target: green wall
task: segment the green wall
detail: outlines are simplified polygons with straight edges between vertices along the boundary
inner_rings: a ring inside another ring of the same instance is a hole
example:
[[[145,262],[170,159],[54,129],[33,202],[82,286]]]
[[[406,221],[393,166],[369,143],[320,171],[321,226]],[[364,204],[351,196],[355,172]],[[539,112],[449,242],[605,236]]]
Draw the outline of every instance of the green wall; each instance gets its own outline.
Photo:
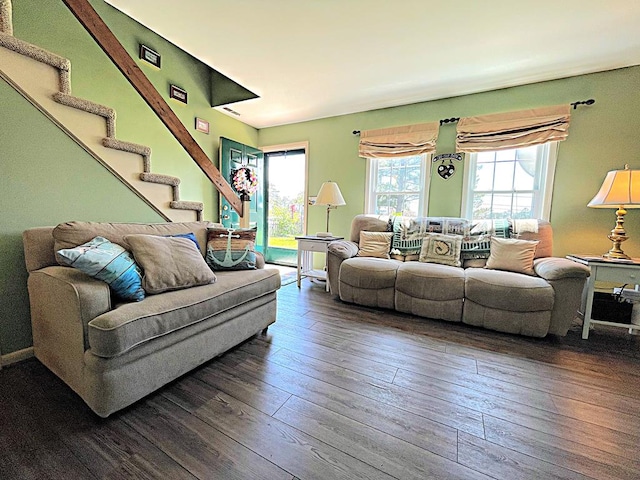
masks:
[[[1,252],[0,285],[0,353],[5,354],[26,348],[32,345],[21,233],[32,226],[52,225],[69,220],[83,220],[125,222],[163,222],[157,214],[4,82],[0,79],[0,129],[2,194],[0,248]],[[181,177],[181,195],[184,200],[205,201],[205,219],[218,220],[218,194],[209,181],[174,139],[60,0],[13,0],[14,36],[70,59],[72,63],[72,93],[117,109],[117,135],[119,139],[152,146],[152,171]],[[224,136],[251,145],[257,145],[257,130],[210,108],[210,68],[100,0],[91,0],[92,4],[209,156],[217,167],[219,137]],[[162,69],[157,69],[137,59],[139,43],[143,43],[162,54]],[[171,83],[186,89],[190,98],[187,106],[167,98]],[[196,116],[210,121],[210,135],[194,131],[194,120]]]
[[[266,146],[302,141],[309,141],[309,193],[314,196],[323,181],[330,179],[339,183],[347,205],[331,212],[332,233],[348,236],[352,217],[364,210],[365,160],[358,157],[358,137],[352,134],[352,130],[363,130],[435,121],[442,119],[517,110],[541,106],[563,104],[594,98],[596,104],[572,110],[569,138],[560,144],[553,195],[551,219],[554,229],[554,254],[561,256],[571,253],[605,253],[612,244],[606,237],[615,224],[614,209],[590,209],[585,206],[598,190],[608,170],[623,168],[626,162],[633,168],[640,169],[640,114],[640,66],[475,94],[264,129],[259,131],[259,146]],[[429,215],[460,216],[463,175],[462,166],[456,165],[458,171],[447,181],[436,174],[432,175],[429,205]],[[629,210],[625,226],[631,238],[622,246],[626,253],[640,257],[640,211]],[[455,123],[440,126],[437,153],[455,152]],[[323,230],[324,209],[310,206],[308,232]]]

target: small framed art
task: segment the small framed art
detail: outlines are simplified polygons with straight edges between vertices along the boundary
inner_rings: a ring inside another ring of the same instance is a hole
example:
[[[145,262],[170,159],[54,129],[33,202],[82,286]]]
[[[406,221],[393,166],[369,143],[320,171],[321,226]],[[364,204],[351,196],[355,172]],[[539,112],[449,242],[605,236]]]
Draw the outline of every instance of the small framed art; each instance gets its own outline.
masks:
[[[209,122],[203,119],[195,117],[195,129],[198,131],[208,134],[210,133],[209,127]]]
[[[183,103],[187,104],[187,92],[184,90],[174,85],[170,85],[170,98],[177,100]]]
[[[140,59],[145,61],[158,68],[162,67],[161,66],[161,57],[158,53],[146,46],[140,43]]]

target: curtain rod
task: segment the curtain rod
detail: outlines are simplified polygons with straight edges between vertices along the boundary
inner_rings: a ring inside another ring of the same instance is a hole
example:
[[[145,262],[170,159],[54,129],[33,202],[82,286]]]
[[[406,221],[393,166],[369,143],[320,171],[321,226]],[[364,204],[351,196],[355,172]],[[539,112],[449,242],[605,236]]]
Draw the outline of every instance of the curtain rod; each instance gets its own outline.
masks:
[[[595,99],[589,99],[582,101],[578,101],[570,103],[574,110],[580,105],[585,105],[589,106],[595,104]],[[454,123],[460,120],[460,117],[450,117],[452,118],[443,119],[439,120],[440,125],[451,123]],[[354,135],[360,135],[361,131],[359,130],[353,130],[352,133]]]

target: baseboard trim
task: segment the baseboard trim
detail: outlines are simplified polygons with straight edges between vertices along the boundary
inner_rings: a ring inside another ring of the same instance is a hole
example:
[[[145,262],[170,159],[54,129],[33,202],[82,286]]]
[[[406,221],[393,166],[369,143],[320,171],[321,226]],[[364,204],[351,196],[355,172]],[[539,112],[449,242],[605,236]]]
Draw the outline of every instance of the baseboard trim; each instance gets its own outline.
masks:
[[[29,347],[18,351],[3,355],[0,358],[0,367],[2,367],[25,360],[34,356],[34,351],[33,347]]]

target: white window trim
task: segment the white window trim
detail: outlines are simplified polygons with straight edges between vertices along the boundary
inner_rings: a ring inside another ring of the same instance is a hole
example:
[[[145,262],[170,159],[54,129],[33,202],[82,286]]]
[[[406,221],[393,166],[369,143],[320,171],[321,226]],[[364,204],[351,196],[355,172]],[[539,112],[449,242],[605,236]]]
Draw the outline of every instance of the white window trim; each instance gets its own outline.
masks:
[[[541,200],[541,207],[540,218],[549,221],[550,219],[555,175],[557,159],[557,155],[559,148],[559,142],[550,142],[545,145],[547,152],[546,170],[541,173],[541,179],[545,182],[544,189],[544,194]],[[470,153],[465,153],[464,167],[465,175],[465,180],[463,183],[463,187],[461,207],[461,218],[468,218],[471,213],[469,210],[469,198],[473,189],[473,179],[471,173],[472,162]]]
[[[423,188],[420,193],[422,198],[419,204],[419,216],[426,216],[428,211],[432,165],[431,167],[432,154],[422,154],[423,164],[421,171],[421,177],[420,181]],[[366,214],[375,214],[375,196],[373,193],[374,182],[375,184],[377,159],[373,158],[366,158],[366,165],[365,193],[364,204],[364,210]]]

